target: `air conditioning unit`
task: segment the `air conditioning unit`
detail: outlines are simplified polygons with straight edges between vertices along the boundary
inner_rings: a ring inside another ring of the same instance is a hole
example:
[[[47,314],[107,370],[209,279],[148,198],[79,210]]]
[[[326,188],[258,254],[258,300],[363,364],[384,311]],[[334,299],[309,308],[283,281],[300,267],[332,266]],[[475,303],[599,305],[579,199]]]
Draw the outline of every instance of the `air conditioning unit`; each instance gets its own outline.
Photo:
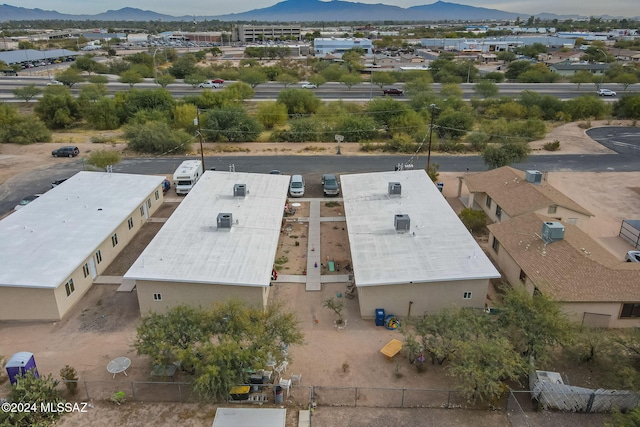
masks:
[[[230,213],[219,213],[217,217],[217,229],[225,229],[230,230],[232,226],[233,221],[232,214]]]
[[[544,221],[542,227],[542,237],[544,241],[548,243],[556,241],[563,240],[564,236],[565,227],[559,222]]]
[[[410,219],[408,214],[396,214],[394,218],[394,223],[396,231],[401,232],[408,232],[410,229]]]
[[[389,182],[388,185],[388,194],[391,195],[401,195],[401,183],[397,182]]]
[[[532,183],[536,184],[540,184],[542,181],[542,174],[540,171],[534,170],[527,170],[526,173],[525,177],[526,181]]]
[[[245,197],[247,188],[246,184],[234,184],[233,191],[234,197]]]

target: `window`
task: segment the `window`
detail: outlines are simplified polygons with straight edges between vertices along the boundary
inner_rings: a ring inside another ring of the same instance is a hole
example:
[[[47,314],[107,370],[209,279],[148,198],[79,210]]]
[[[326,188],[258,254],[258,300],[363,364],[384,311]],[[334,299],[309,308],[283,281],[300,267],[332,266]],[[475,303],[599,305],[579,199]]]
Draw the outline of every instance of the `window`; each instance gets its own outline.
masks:
[[[548,208],[548,214],[555,214],[557,210],[557,205],[550,205]]]
[[[89,274],[89,267],[87,263],[86,262],[83,266],[83,270],[84,278],[86,278]]]
[[[497,218],[500,219],[501,219],[502,210],[500,206],[498,205],[496,205],[496,208],[495,213]]]
[[[99,249],[96,253],[96,260],[98,264],[102,261],[101,249],[100,251]]]
[[[472,292],[464,292],[463,297],[463,299],[471,299],[472,297]]]
[[[130,231],[134,226],[133,219],[131,218],[128,219],[128,225]]]
[[[526,282],[527,277],[526,273],[522,270],[520,270],[519,280],[524,283]]]
[[[486,197],[486,202],[485,200],[486,207],[490,208],[491,206],[492,199],[491,198],[488,194]]]
[[[153,296],[154,301],[162,301],[162,294],[160,293],[154,293]]]
[[[497,253],[499,249],[499,241],[494,237],[493,236],[492,246],[493,250]]]
[[[159,198],[159,192],[157,189],[155,192],[155,200],[158,200]]]
[[[151,208],[152,204],[150,199],[148,199],[147,202],[147,207],[150,208]]]
[[[74,282],[73,284],[73,279],[69,279],[69,280],[65,285],[66,295],[69,296],[75,291]]]
[[[118,242],[117,233],[113,233],[115,234],[111,237],[113,247],[117,246]]]
[[[143,216],[144,216],[144,206],[141,206],[140,209],[140,215]]]
[[[622,312],[621,310],[620,318],[627,318],[640,317],[640,303],[625,303],[622,307]]]

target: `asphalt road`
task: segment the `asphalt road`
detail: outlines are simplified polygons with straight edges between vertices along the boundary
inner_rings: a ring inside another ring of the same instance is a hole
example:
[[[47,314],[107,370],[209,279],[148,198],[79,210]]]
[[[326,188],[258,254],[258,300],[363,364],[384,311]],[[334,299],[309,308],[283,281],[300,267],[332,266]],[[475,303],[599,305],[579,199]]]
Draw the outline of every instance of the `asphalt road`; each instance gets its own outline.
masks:
[[[303,175],[308,183],[320,182],[321,173],[330,173],[343,174],[388,171],[393,170],[398,163],[405,164],[411,160],[410,156],[386,155],[349,156],[333,154],[318,156],[219,156],[205,158],[205,169],[229,170],[232,164],[236,171],[258,173],[267,173],[275,168],[288,175],[297,173]],[[512,165],[521,170],[533,169],[548,172],[559,171],[592,172],[640,172],[640,129],[628,127],[609,127],[587,130],[588,135],[619,154],[581,155],[531,155],[526,162]],[[20,175],[0,185],[0,216],[13,209],[19,200],[27,195],[42,193],[51,188],[50,183],[54,180],[69,177],[83,169],[83,161],[77,158],[72,161],[66,162]],[[112,171],[123,173],[154,174],[171,174],[185,158],[181,157],[165,158],[129,158],[114,166]],[[461,155],[451,156],[431,155],[431,162],[439,164],[441,172],[474,172],[486,170],[486,165],[478,155]],[[414,168],[426,168],[426,156],[420,156],[412,161]]]
[[[498,83],[500,96],[516,97],[523,91],[528,90],[543,94],[556,96],[561,99],[570,99],[589,94],[595,95],[596,89],[594,84],[582,84],[579,88],[577,84],[568,83]],[[324,100],[342,100],[364,101],[384,96],[380,87],[366,83],[355,85],[350,89],[338,82],[329,82],[316,89],[310,89],[320,98]],[[0,77],[0,100],[9,101],[17,101],[11,91],[16,88],[32,83],[43,89],[50,78],[37,76],[18,76],[16,77]],[[275,100],[284,87],[281,83],[269,82],[256,86],[253,101]],[[182,83],[174,83],[167,87],[174,97],[181,98],[187,95],[197,94],[204,90],[218,90],[194,88],[190,85]],[[625,92],[623,85],[613,84],[607,84],[606,87],[616,91],[619,97],[626,93],[640,93],[640,84],[630,85]],[[119,83],[115,77],[111,75],[111,81],[106,85],[110,94],[119,91],[125,91],[131,89],[128,84]],[[460,85],[463,94],[463,98],[468,100],[475,95],[473,83],[464,83]],[[134,88],[149,89],[158,87],[150,78],[144,82],[135,85]],[[70,90],[74,95],[78,95],[82,85],[87,83],[75,84]],[[440,93],[442,84],[433,84],[433,88],[436,93]],[[408,100],[407,96],[392,96],[395,100]],[[605,101],[615,101],[618,97],[605,97]],[[300,88],[300,84],[289,85],[288,88]],[[402,88],[403,84],[399,83],[392,86]]]

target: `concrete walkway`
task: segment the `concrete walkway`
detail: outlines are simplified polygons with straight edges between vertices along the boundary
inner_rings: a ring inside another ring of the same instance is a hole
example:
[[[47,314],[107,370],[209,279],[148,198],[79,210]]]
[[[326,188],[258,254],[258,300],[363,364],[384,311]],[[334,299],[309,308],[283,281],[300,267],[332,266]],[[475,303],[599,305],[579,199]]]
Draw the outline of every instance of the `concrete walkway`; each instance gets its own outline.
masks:
[[[321,291],[321,279],[320,240],[320,200],[314,199],[310,201],[310,209],[308,231],[308,250],[306,276],[306,291]]]

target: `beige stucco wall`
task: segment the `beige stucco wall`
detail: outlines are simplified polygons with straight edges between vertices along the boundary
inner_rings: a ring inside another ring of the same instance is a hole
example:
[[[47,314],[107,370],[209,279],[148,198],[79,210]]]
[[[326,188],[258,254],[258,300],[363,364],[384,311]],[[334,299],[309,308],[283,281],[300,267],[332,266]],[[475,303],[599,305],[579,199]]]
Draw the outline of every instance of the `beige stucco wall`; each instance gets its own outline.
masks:
[[[0,289],[0,302],[1,306],[0,313],[0,320],[60,320],[53,289],[20,288],[14,287],[4,287]]]
[[[225,302],[233,298],[239,299],[254,307],[265,308],[269,293],[269,287],[208,284],[151,281],[150,281],[137,280],[136,285],[141,316],[146,316],[149,312],[164,313],[170,309],[181,304],[206,308],[217,302]],[[153,297],[157,293],[162,295],[162,301],[155,301]]]
[[[424,283],[358,287],[358,296],[361,318],[366,319],[375,318],[375,308],[384,308],[386,314],[393,314],[399,317],[407,317],[409,310],[411,300],[411,316],[421,316],[426,313],[431,314],[435,313],[446,307],[472,307],[483,308],[485,304],[489,281],[485,279],[476,280]],[[472,292],[472,299],[463,299],[464,292]]]
[[[496,206],[499,206],[493,198],[489,207],[488,208],[486,204],[487,198],[487,193],[470,193],[467,207],[477,210],[481,210],[485,212],[490,221],[494,223],[506,221],[510,218],[504,210],[502,211],[500,220],[496,217]]]

